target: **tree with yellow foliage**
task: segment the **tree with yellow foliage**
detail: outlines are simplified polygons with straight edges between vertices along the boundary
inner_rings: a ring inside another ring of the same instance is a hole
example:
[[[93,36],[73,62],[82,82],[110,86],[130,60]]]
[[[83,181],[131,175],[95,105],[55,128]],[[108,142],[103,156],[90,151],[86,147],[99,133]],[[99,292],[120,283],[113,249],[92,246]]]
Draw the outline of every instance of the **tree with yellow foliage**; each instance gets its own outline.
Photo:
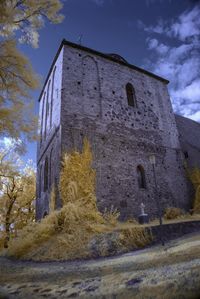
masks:
[[[22,133],[31,140],[35,139],[36,135],[37,122],[36,119],[31,111],[32,107],[30,104],[30,92],[34,90],[38,87],[39,80],[33,70],[29,61],[17,48],[17,42],[26,43],[34,47],[38,47],[39,34],[38,30],[44,26],[45,20],[55,23],[61,22],[62,18],[59,12],[62,7],[60,0],[1,0],[0,3],[0,135],[9,136],[19,139]],[[16,33],[18,37],[16,40]]]
[[[1,242],[5,248],[7,248],[11,236],[17,234],[18,229],[22,228],[30,222],[34,221],[35,209],[35,186],[36,182],[35,175],[35,171],[32,165],[26,165],[23,169],[22,163],[18,156],[14,153],[12,149],[7,148],[0,151],[0,216],[0,232]]]
[[[144,227],[132,227],[120,230],[120,224],[117,220],[119,213],[114,209],[108,210],[103,214],[98,210],[96,201],[95,188],[95,171],[92,167],[92,153],[89,141],[85,138],[82,151],[73,150],[71,153],[64,154],[60,179],[59,188],[63,206],[58,210],[54,210],[55,206],[55,195],[52,191],[50,207],[50,214],[48,215],[39,222],[31,223],[18,232],[18,236],[11,241],[6,255],[17,258],[39,260],[61,260],[99,256],[103,256],[121,252],[125,252],[134,248],[143,247],[151,242],[151,237]],[[115,229],[118,228],[118,233]]]
[[[91,197],[95,196],[95,185],[96,175],[95,170],[91,167],[92,161],[92,153],[88,139],[84,139],[83,149],[81,153],[77,151],[73,151],[71,154],[66,153],[64,154],[62,164],[62,168],[60,176],[60,182],[59,186],[63,205],[67,204],[69,202],[74,202],[77,200],[83,200],[87,198],[87,197]],[[96,201],[96,199],[93,199],[93,205]]]

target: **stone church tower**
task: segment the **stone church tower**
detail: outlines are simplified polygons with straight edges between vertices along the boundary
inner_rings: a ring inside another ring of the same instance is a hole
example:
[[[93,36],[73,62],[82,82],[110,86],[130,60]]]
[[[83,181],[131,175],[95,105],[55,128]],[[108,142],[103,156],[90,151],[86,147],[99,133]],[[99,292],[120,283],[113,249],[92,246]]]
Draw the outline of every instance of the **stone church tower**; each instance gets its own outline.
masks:
[[[37,197],[37,220],[49,212],[49,199],[52,185],[58,186],[59,178],[60,163],[63,152],[75,149],[81,150],[84,136],[88,138],[92,147],[97,179],[96,191],[99,209],[103,209],[112,205],[120,210],[121,219],[139,215],[141,202],[146,206],[145,211],[151,216],[155,216],[157,212],[155,184],[152,167],[149,161],[149,156],[154,153],[156,157],[156,173],[158,184],[158,194],[162,210],[167,206],[174,206],[186,209],[190,208],[189,193],[183,165],[184,158],[180,145],[177,127],[167,88],[168,81],[151,73],[130,64],[117,54],[103,54],[94,50],[63,40],[52,64],[39,100],[40,104],[39,112],[40,122],[40,140],[38,144]],[[61,207],[61,200],[57,194],[57,207]]]

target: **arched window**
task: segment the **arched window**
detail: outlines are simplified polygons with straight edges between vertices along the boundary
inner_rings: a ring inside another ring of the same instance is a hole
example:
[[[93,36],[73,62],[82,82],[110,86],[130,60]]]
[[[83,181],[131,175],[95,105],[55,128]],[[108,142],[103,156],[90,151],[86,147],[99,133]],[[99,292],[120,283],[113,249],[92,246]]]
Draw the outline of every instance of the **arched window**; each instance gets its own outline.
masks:
[[[53,108],[53,104],[54,100],[53,102],[54,98],[54,83],[55,77],[56,65],[54,68],[52,79],[52,84],[51,95],[51,99],[50,114],[50,129],[52,126],[52,118]]]
[[[44,107],[45,101],[46,93],[45,91],[42,101],[42,109],[41,114],[40,127],[41,125],[40,130],[40,140],[42,144],[43,134],[43,130],[44,116]]]
[[[50,88],[51,80],[49,80],[47,88],[46,104],[45,119],[45,127],[44,136],[46,140],[47,129],[47,125],[49,112],[49,92]]]
[[[131,83],[127,83],[126,86],[126,90],[128,105],[134,107],[136,107],[136,99],[135,92],[134,88]]]
[[[49,166],[49,187],[51,187],[52,181],[52,174],[53,166],[52,168],[53,162],[53,148],[52,148],[50,153]]]
[[[139,188],[146,189],[146,184],[145,173],[144,168],[140,165],[138,165],[137,168],[137,176]]]
[[[48,171],[49,173],[48,168],[48,158],[47,156],[45,160],[44,171],[44,192],[48,190],[48,180],[49,182],[48,177],[49,174]]]
[[[42,185],[42,166],[40,166],[39,175],[39,180],[38,184],[39,184],[38,192],[38,196],[41,197]]]

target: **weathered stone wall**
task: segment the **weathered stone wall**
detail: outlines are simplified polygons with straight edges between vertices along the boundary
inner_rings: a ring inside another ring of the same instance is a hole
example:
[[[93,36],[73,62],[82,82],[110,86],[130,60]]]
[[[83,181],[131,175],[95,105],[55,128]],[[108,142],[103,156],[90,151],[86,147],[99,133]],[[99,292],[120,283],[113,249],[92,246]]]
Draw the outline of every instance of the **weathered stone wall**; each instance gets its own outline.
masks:
[[[186,118],[182,116],[176,115],[176,121],[179,132],[179,137],[181,145],[182,150],[189,168],[197,167],[200,168],[200,123],[198,123],[190,119]]]
[[[62,151],[69,150],[74,148],[81,149],[83,137],[87,136],[91,143],[94,155],[94,166],[97,172],[97,196],[100,209],[113,205],[120,210],[122,219],[132,216],[136,216],[140,211],[139,205],[144,202],[146,206],[145,210],[153,217],[157,214],[155,184],[153,177],[152,167],[149,161],[149,154],[156,153],[156,170],[159,193],[159,199],[163,208],[170,205],[188,209],[190,205],[183,163],[175,120],[165,83],[140,71],[134,70],[126,66],[83,50],[65,45],[63,64],[63,87],[61,111],[62,135]],[[134,86],[137,100],[137,108],[128,105],[125,86],[129,82]],[[145,171],[147,189],[139,188],[136,170],[138,165],[142,165]]]
[[[44,86],[43,90],[40,97],[39,109],[40,131],[40,139],[38,143],[37,152],[37,192],[36,215],[36,219],[42,218],[44,214],[49,213],[49,200],[52,187],[54,184],[56,189],[58,184],[61,157],[60,124],[61,94],[62,90],[62,73],[63,53],[62,49],[56,60]],[[48,161],[48,187],[46,191],[44,190],[45,164],[46,158]],[[61,205],[60,204],[59,197],[57,201],[57,206]]]
[[[200,230],[200,221],[196,220],[194,221],[189,221],[173,223],[163,224],[162,227],[157,225],[158,226],[154,226],[147,228],[147,232],[148,230],[153,236],[153,243],[160,243],[161,241],[161,237],[162,235],[162,240],[167,243],[170,239],[171,240],[185,236],[187,234],[193,233],[191,234],[198,233]]]
[[[92,147],[94,158],[93,166],[96,170],[97,178],[96,188],[98,205],[101,210],[112,205],[120,210],[122,220],[140,214],[140,204],[144,202],[146,212],[152,217],[157,215],[156,195],[160,201],[162,209],[168,206],[176,206],[188,210],[191,206],[191,187],[186,178],[184,167],[184,152],[188,152],[189,166],[199,166],[199,153],[198,134],[199,124],[177,116],[175,120],[165,80],[138,68],[121,62],[103,54],[64,41],[53,63],[43,89],[40,99],[40,110],[39,115],[41,120],[41,139],[38,146],[37,199],[37,219],[41,218],[49,209],[49,200],[52,184],[58,185],[59,177],[61,156],[63,152],[75,149],[81,150],[84,136],[88,138]],[[126,90],[126,83],[131,83],[135,89],[136,101],[136,107],[128,106]],[[137,168],[140,164],[144,168],[146,183],[146,188],[139,188]],[[158,188],[156,192],[152,166],[149,161],[149,156],[153,153],[156,157],[156,175]],[[45,162],[48,158],[48,174],[49,184],[48,189],[44,192]],[[57,201],[57,208],[62,204],[58,194]],[[180,132],[180,137],[177,130],[176,121]]]

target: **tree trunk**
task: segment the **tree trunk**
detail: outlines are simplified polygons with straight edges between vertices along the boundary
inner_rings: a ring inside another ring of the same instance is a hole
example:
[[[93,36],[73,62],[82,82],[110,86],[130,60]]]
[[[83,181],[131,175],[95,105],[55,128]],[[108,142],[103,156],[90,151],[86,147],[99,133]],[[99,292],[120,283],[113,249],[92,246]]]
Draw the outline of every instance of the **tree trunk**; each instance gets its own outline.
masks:
[[[4,241],[4,248],[8,248],[8,244],[10,239],[10,225],[11,225],[10,221],[10,217],[13,205],[15,201],[15,199],[14,197],[11,201],[6,214],[5,221],[5,233],[6,235]]]

